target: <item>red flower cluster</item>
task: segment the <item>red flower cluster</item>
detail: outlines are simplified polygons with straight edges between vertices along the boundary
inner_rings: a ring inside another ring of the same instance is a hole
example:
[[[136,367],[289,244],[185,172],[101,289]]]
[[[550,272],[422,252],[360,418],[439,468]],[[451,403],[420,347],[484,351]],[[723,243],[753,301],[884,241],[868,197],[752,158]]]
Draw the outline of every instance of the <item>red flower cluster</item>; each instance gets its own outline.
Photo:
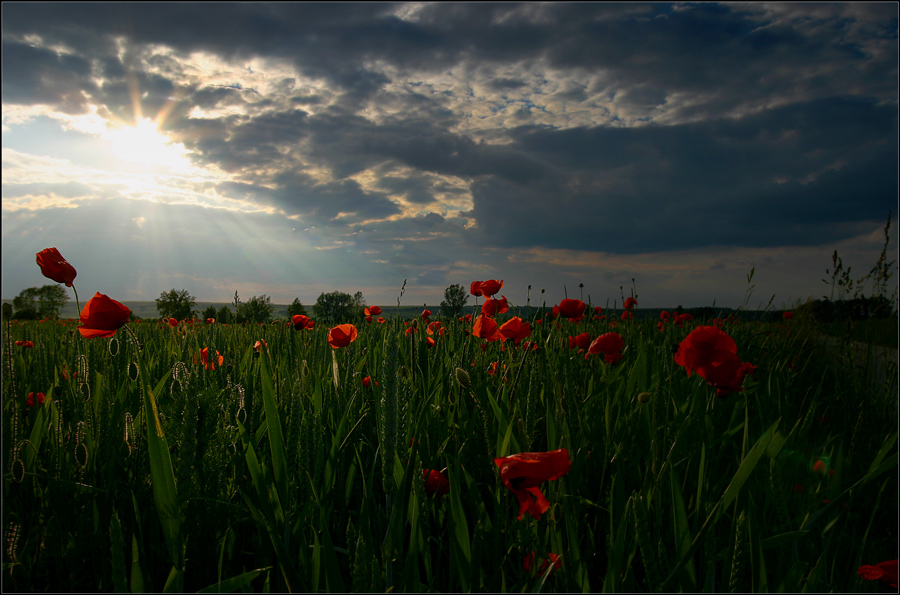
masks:
[[[580,350],[587,351],[590,346],[592,341],[589,332],[584,332],[576,336],[568,336],[568,343],[569,349],[573,349],[577,346]]]
[[[634,306],[638,305],[636,299],[632,297],[629,297],[625,299],[624,306],[625,310],[629,311],[633,310]]]
[[[499,470],[500,478],[505,487],[514,493],[519,503],[519,514],[517,519],[521,520],[526,511],[535,519],[539,519],[541,515],[549,509],[550,503],[544,496],[539,487],[541,483],[558,479],[567,473],[572,465],[566,448],[547,452],[527,452],[493,459]]]
[[[490,317],[507,312],[509,309],[507,298],[501,295],[501,299],[487,298],[482,307],[482,314]]]
[[[382,309],[377,306],[372,306],[364,308],[364,316],[377,316],[382,313]]]
[[[561,316],[569,319],[573,322],[579,322],[583,318],[587,305],[582,301],[574,299],[565,299],[553,307],[553,315],[556,319]]]
[[[743,377],[752,370],[752,363],[748,366],[738,358],[736,344],[730,336],[716,327],[702,325],[690,333],[681,343],[674,357],[675,363],[685,368],[689,377],[692,371],[706,380],[709,384],[717,389],[717,396],[724,397],[730,392],[742,392]]]
[[[898,559],[882,562],[875,565],[865,565],[858,568],[858,575],[865,580],[880,580],[895,590],[898,589]]]
[[[215,366],[215,361],[211,361],[209,355],[209,348],[204,348],[200,350],[200,356],[201,364],[208,370],[214,370]],[[218,361],[218,365],[222,366],[224,361],[224,357],[216,350],[216,357]],[[196,365],[196,355],[194,358],[194,362]]]
[[[537,574],[541,576],[546,572],[549,565],[553,563],[553,569],[561,569],[562,565],[559,555],[552,553],[548,553],[549,561],[543,558],[537,570]],[[535,553],[533,550],[523,559],[523,569],[527,572],[529,572],[534,563]]]
[[[18,340],[15,342],[16,346],[17,346],[25,348],[32,348],[34,347],[34,343],[32,341],[28,340]]]
[[[311,329],[315,327],[315,322],[308,317],[304,315],[293,315],[292,318],[292,323],[295,329],[299,331],[306,329]]]

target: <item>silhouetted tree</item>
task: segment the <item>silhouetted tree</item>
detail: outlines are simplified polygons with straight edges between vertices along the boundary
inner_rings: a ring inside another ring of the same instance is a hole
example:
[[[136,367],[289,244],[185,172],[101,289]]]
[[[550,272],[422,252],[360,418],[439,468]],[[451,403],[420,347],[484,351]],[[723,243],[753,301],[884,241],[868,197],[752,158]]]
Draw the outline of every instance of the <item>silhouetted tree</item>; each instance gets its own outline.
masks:
[[[318,320],[330,323],[357,322],[361,316],[361,312],[364,302],[360,291],[354,296],[338,291],[328,293],[321,293],[313,307],[314,317]]]
[[[445,289],[444,294],[444,299],[441,303],[442,315],[448,318],[454,318],[459,316],[465,306],[469,296],[465,288],[459,284],[453,284]]]
[[[227,305],[222,305],[218,310],[215,317],[217,323],[233,323],[233,314]]]
[[[247,302],[243,302],[238,305],[236,315],[237,322],[241,323],[246,322],[267,323],[271,321],[274,307],[271,303],[270,298],[264,294],[261,296],[253,296]]]
[[[211,318],[216,319],[216,309],[214,305],[209,305],[203,312],[201,317],[205,320]]]
[[[191,319],[194,315],[194,308],[196,305],[196,299],[186,290],[175,290],[174,288],[167,292],[165,291],[161,293],[159,298],[155,300],[158,313],[161,318],[174,318],[178,320]]]
[[[288,319],[296,315],[301,315],[308,316],[307,312],[305,308],[302,304],[299,298],[295,298],[293,302],[288,306],[287,313]]]
[[[60,310],[68,303],[68,296],[66,291],[61,285],[46,285],[39,288],[35,287],[25,289],[12,301],[15,311],[14,318],[23,319],[48,318],[58,318]]]

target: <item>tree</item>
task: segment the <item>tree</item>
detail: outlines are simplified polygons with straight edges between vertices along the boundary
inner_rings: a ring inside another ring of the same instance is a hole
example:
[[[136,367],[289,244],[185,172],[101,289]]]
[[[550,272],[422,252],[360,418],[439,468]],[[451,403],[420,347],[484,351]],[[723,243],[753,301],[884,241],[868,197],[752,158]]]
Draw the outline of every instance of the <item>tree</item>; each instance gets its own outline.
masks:
[[[216,319],[216,309],[214,305],[210,305],[202,312],[201,318],[205,320],[211,318]]]
[[[159,298],[155,300],[157,309],[161,318],[173,318],[180,320],[193,318],[194,313],[193,309],[196,305],[196,299],[186,290],[175,290],[174,288],[167,292],[165,291],[161,293]]]
[[[233,314],[227,305],[222,305],[218,310],[215,317],[217,323],[229,323],[233,322]]]
[[[442,314],[448,318],[455,318],[460,315],[468,300],[468,294],[465,288],[459,284],[453,284],[445,289],[444,294],[444,299],[441,303]]]
[[[301,315],[308,316],[307,312],[301,302],[299,298],[295,298],[295,299],[288,307],[287,311],[287,315],[289,319],[296,315]]]
[[[360,303],[365,304],[360,291],[354,297],[346,293],[336,291],[327,294],[321,293],[313,308],[315,318],[324,322],[336,323],[351,322],[357,321],[361,316],[361,308]]]
[[[15,318],[24,319],[47,318],[58,318],[60,310],[68,303],[68,295],[65,289],[59,285],[46,285],[39,288],[34,287],[23,290],[13,301],[13,305],[16,311]]]
[[[271,322],[274,306],[271,304],[270,297],[264,294],[261,296],[252,296],[249,301],[240,303],[237,307],[236,318],[239,323],[247,322],[266,323]]]

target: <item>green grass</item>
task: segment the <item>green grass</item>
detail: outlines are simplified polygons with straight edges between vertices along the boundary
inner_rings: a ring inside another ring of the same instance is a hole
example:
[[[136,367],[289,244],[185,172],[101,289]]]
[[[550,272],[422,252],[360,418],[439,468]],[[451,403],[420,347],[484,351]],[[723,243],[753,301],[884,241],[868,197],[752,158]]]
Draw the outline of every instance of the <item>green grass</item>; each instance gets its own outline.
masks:
[[[898,348],[898,322],[896,318],[888,319],[852,321],[839,321],[821,324],[820,328],[823,333],[839,338],[870,344],[894,348]]]
[[[610,329],[605,320],[535,324],[536,351],[517,349],[511,342],[484,344],[454,319],[430,349],[423,321],[397,316],[384,325],[360,323],[358,340],[336,351],[326,344],[327,325],[297,333],[288,324],[168,326],[144,321],[130,325],[143,347],[140,351],[123,329],[112,339],[82,340],[71,324],[28,322],[4,326],[3,442],[5,550],[2,584],[7,591],[477,591],[876,591],[879,587],[856,576],[858,566],[896,558],[898,489],[896,394],[886,387],[871,387],[856,369],[820,346],[815,325],[747,321],[723,327],[736,341],[740,358],[758,366],[741,391],[719,399],[714,389],[675,364],[671,353],[697,323],[658,331],[655,319],[636,319]],[[517,520],[517,499],[500,483],[493,457],[567,448],[573,461],[569,474],[540,486],[552,507],[539,519]],[[611,330],[622,334],[626,347],[622,361],[613,366],[568,348],[568,336],[588,331],[593,337]],[[445,469],[452,491],[439,499],[425,494],[422,469]],[[538,558],[559,554],[563,567],[540,577],[524,571],[522,561],[533,550]],[[208,371],[194,357],[205,346],[224,355],[224,365]],[[48,397],[40,407],[26,407],[26,394],[41,391]],[[11,344],[23,338],[36,343],[30,350]],[[259,354],[251,346],[260,338],[269,346]],[[380,383],[368,389],[361,384],[366,375]],[[406,336],[407,320],[419,330]]]

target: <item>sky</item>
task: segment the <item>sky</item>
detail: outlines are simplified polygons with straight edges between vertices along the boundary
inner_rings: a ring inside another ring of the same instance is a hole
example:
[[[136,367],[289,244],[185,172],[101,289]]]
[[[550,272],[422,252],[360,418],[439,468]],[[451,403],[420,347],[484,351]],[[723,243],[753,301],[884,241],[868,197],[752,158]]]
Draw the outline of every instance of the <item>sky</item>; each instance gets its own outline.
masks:
[[[898,166],[898,3],[277,3],[2,3],[2,297],[48,283],[34,261],[37,251],[55,246],[79,272],[75,284],[82,302],[98,291],[120,301],[152,300],[168,289],[185,289],[199,301],[228,302],[265,294],[275,303],[313,304],[323,291],[361,292],[369,305],[396,305],[405,280],[402,305],[439,304],[448,285],[498,278],[511,305],[555,304],[566,296],[612,307],[634,291],[641,308],[739,306],[784,308],[832,293],[825,280],[835,252],[860,277],[877,262],[889,213],[893,213],[888,259],[897,258]]]

